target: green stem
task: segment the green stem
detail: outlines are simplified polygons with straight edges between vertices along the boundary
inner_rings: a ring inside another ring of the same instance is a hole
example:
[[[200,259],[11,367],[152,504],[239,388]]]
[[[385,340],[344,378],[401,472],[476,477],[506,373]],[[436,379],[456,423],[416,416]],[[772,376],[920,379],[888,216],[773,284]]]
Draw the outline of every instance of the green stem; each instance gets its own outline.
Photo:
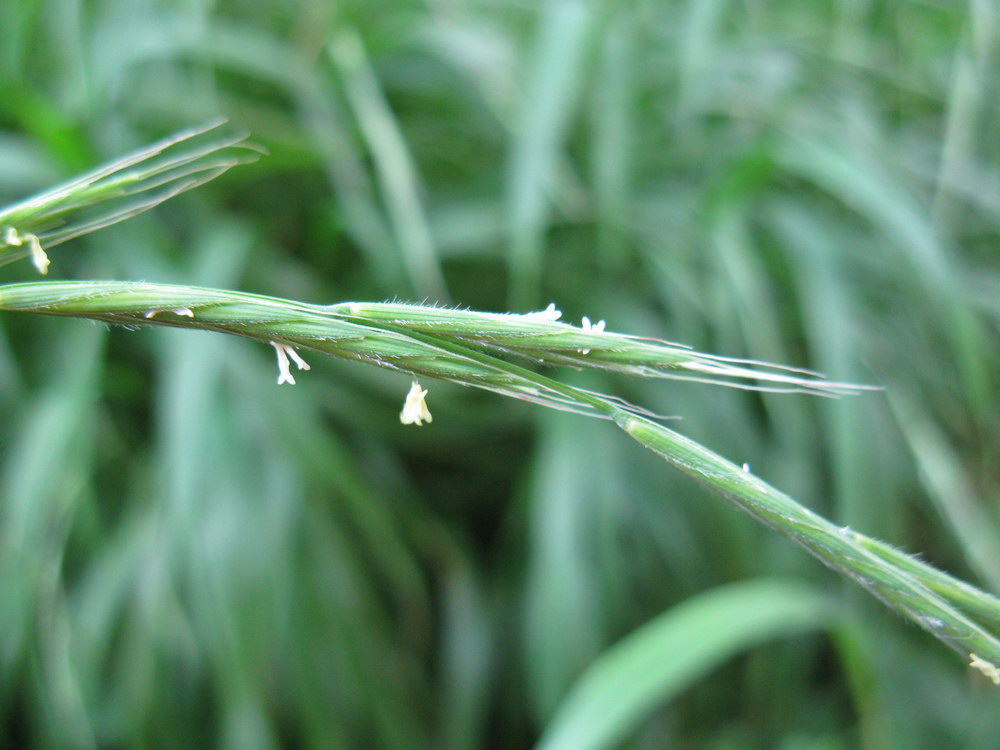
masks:
[[[963,654],[974,653],[994,663],[1000,663],[1000,641],[938,595],[942,595],[955,605],[977,600],[975,611],[986,610],[995,619],[993,608],[982,604],[993,598],[965,584],[957,588],[946,575],[934,576],[934,590],[928,585],[933,569],[898,551],[888,554],[889,547],[847,528],[838,527],[747,472],[691,440],[663,426],[624,412],[616,421],[626,433],[695,479],[728,499],[763,523],[798,543],[826,564],[856,581],[884,602],[909,618],[950,647]]]

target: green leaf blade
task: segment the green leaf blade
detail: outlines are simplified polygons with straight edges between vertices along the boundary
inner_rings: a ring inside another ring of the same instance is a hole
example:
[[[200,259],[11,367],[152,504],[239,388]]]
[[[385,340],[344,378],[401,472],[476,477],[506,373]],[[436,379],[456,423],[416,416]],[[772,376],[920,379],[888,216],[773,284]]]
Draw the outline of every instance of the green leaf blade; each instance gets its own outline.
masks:
[[[831,600],[810,587],[792,580],[760,579],[721,587],[693,598],[654,619],[611,647],[584,672],[557,712],[535,750],[598,750],[615,747],[655,710],[729,658],[768,640],[820,629],[830,622]]]

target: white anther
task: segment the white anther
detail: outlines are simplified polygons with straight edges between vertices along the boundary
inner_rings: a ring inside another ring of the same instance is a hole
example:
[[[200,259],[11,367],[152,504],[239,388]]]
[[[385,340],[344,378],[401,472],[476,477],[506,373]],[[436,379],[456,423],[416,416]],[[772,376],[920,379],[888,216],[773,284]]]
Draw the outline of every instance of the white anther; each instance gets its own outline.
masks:
[[[181,308],[167,309],[159,309],[147,311],[144,316],[145,318],[150,319],[154,318],[158,314],[164,312],[169,312],[179,316],[194,318],[194,313],[190,308],[182,307]]]
[[[4,234],[4,243],[10,246],[21,247],[26,242],[28,243],[30,256],[33,263],[40,274],[46,275],[50,264],[50,260],[42,247],[40,242],[37,236],[33,234],[27,234],[21,235],[14,227],[8,227]]]
[[[294,385],[296,382],[291,372],[289,358],[293,361],[300,370],[309,370],[310,366],[302,359],[292,347],[284,344],[280,344],[274,341],[270,341],[276,352],[279,374],[277,380],[277,384],[288,383]]]
[[[583,316],[581,326],[583,331],[597,333],[603,332],[605,328],[605,321],[601,320],[596,323],[592,324],[589,317]],[[581,354],[588,355],[591,349],[588,348],[579,350]]]
[[[523,315],[522,317],[532,320],[547,321],[555,321],[559,319],[562,313],[556,307],[554,302],[552,302],[542,311],[531,312]]]
[[[421,427],[423,422],[432,423],[432,417],[425,402],[425,398],[428,391],[421,388],[418,382],[414,380],[406,397],[403,409],[400,414],[400,420],[402,424],[414,424]]]

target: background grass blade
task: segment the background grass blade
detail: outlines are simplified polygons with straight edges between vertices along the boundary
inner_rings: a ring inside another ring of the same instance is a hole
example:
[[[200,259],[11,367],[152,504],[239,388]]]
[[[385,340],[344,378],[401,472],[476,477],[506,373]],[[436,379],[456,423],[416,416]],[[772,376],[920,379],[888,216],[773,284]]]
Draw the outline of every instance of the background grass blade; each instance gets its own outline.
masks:
[[[617,747],[654,711],[724,661],[771,638],[784,637],[828,626],[833,608],[830,599],[800,582],[776,580],[754,580],[707,591],[660,615],[598,656],[571,688],[536,746],[537,750],[598,750]]]
[[[354,30],[343,29],[327,48],[342,79],[348,100],[353,108],[356,120],[377,165],[380,185],[394,225],[396,237],[407,265],[412,289],[419,296],[447,299],[443,278],[419,196],[419,183],[414,165],[366,55],[361,38]]]
[[[527,77],[526,89],[510,157],[507,199],[510,236],[510,309],[523,309],[538,305],[543,267],[544,234],[549,223],[552,197],[558,191],[563,141],[581,83],[584,52],[591,12],[587,4],[576,0],[558,0],[547,5],[540,17]]]

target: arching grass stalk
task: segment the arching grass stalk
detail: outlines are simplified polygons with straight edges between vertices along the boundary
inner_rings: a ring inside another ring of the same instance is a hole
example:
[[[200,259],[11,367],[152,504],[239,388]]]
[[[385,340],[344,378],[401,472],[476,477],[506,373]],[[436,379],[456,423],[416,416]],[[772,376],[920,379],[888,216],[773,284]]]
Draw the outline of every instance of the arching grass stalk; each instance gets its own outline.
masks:
[[[722,384],[833,395],[856,391],[859,387],[823,381],[811,373],[718,358],[675,345],[605,332],[602,325],[571,326],[558,322],[555,308],[525,315],[477,313],[419,306],[354,303],[320,306],[262,296],[202,288],[123,282],[54,282],[0,286],[0,309],[89,318],[130,326],[151,324],[211,330],[247,337],[274,346],[280,363],[279,382],[292,382],[288,358],[307,369],[297,350],[312,351],[373,364],[422,377],[479,387],[553,407],[611,419],[632,438],[778,532],[795,541],[832,568],[858,582],[877,597],[968,658],[971,664],[1000,685],[1000,639],[1000,600],[891,547],[846,528],[839,528],[738,466],[611,397],[569,386],[503,358],[509,356],[542,364],[597,368],[635,375],[711,379]],[[408,398],[404,421],[429,420],[421,388],[415,387]]]

